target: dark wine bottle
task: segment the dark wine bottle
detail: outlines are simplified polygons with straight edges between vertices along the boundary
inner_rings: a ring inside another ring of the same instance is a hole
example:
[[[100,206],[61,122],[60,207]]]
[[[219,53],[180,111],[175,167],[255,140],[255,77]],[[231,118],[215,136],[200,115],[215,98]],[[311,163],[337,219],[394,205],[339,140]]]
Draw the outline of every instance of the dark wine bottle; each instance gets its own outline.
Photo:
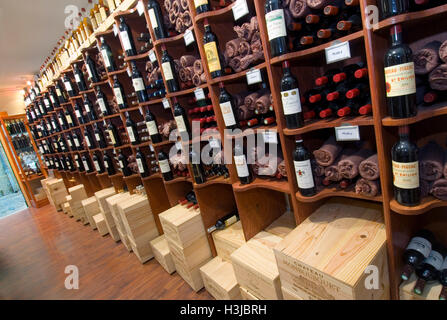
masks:
[[[217,220],[215,225],[207,229],[207,233],[211,233],[217,230],[223,230],[234,224],[240,220],[240,218],[238,212],[233,212],[229,214],[220,219]]]
[[[394,196],[397,202],[405,206],[414,206],[420,204],[421,193],[419,177],[418,147],[409,140],[409,126],[403,126],[399,128],[399,134],[400,140],[393,146],[392,151],[393,184],[394,186]]]
[[[174,179],[173,173],[172,173],[168,157],[166,153],[162,151],[158,154],[158,160],[160,169],[162,173],[163,177],[165,181],[170,181]]]
[[[206,182],[206,178],[203,167],[201,163],[200,154],[199,154],[192,149],[189,155],[192,172],[193,177],[196,184],[202,184]]]
[[[384,60],[385,72],[386,92],[389,115],[393,118],[406,118],[416,116],[417,112],[416,97],[416,85],[412,49],[402,42],[402,32],[401,25],[396,25],[391,28],[391,48],[386,52]]]
[[[165,46],[163,44],[162,47],[162,59],[161,57],[163,75],[164,75],[167,85],[168,92],[175,92],[180,90],[176,72],[175,71],[175,67],[174,62],[172,58],[168,53]]]
[[[179,103],[176,97],[173,98],[174,106],[174,118],[176,122],[178,131],[178,134],[182,136],[182,137],[190,133],[190,128],[188,120],[186,113],[184,109]]]
[[[65,88],[67,92],[70,97],[74,97],[76,94],[75,90],[74,89],[71,81],[67,74],[64,74],[63,80]]]
[[[74,108],[75,112],[75,114],[79,124],[84,124],[88,122],[89,121],[85,119],[83,115],[83,111],[81,107],[76,100]]]
[[[127,108],[127,104],[125,100],[125,94],[121,84],[118,79],[117,75],[114,75],[114,83],[113,88],[114,94],[116,98],[118,106],[120,109],[124,109]]]
[[[296,78],[292,74],[290,69],[290,65],[288,61],[283,61],[283,75],[280,86],[281,92],[281,99],[287,128],[292,129],[303,127],[304,123],[301,102],[300,93],[298,88],[298,84]]]
[[[112,121],[109,121],[107,128],[107,132],[112,145],[115,147],[117,147],[121,145],[121,141],[120,137],[116,128],[113,124]]]
[[[152,143],[159,143],[163,140],[159,132],[158,127],[155,116],[154,116],[150,110],[151,109],[147,109],[145,120],[146,124]]]
[[[141,152],[139,148],[137,148],[136,151],[136,160],[141,177],[145,178],[146,177],[149,175],[149,170],[146,161],[145,155]]]
[[[316,190],[311,162],[311,155],[309,151],[304,147],[302,139],[296,139],[296,148],[294,154],[294,164],[299,190],[302,196],[309,197],[316,195]]]
[[[103,157],[104,165],[105,167],[109,176],[115,175],[116,173],[112,158],[105,152],[104,153]]]
[[[220,88],[219,103],[222,115],[226,128],[232,130],[237,128],[238,119],[237,114],[238,116],[237,110],[232,97],[226,90],[223,82],[220,82],[219,85]]]
[[[111,115],[112,113],[110,109],[109,105],[106,98],[103,93],[99,85],[96,88],[96,95],[97,103],[101,112],[103,116]]]
[[[87,94],[84,94],[83,98],[84,100],[84,108],[86,112],[87,116],[87,121],[89,122],[97,120],[97,118],[95,110],[92,103],[89,98]]]
[[[204,19],[204,24],[205,32],[203,37],[204,49],[207,60],[208,67],[210,74],[212,78],[220,77],[223,75],[222,70],[222,66],[219,55],[219,45],[217,37],[212,31],[207,19]]]
[[[432,244],[436,242],[436,240],[432,232],[423,228],[422,230],[418,231],[410,241],[403,255],[404,266],[401,274],[401,278],[405,281],[408,280],[414,271],[414,269],[418,266],[428,257],[430,253],[432,248]]]
[[[82,161],[84,168],[87,173],[89,173],[93,172],[93,167],[91,166],[90,159],[88,156],[84,155],[82,157]]]
[[[444,259],[446,255],[445,249],[441,246],[436,243],[432,245],[432,249],[429,255],[420,265],[416,267],[416,274],[418,277],[414,288],[414,292],[419,295],[422,295],[426,284],[432,282],[437,281],[441,270]]]
[[[210,11],[210,6],[208,0],[194,0],[194,5],[196,10],[196,14],[199,14]]]
[[[100,159],[95,152],[92,157],[93,162],[96,172],[100,174],[104,172],[105,170],[101,160]]]
[[[149,0],[147,8],[148,8],[148,11],[151,25],[155,35],[156,39],[157,40],[162,39],[167,37],[167,34],[165,29],[162,11],[157,1],[153,0]]]
[[[126,128],[130,141],[132,145],[136,145],[140,143],[140,139],[138,133],[137,127],[135,123],[131,118],[129,112],[127,112],[125,113],[126,121]]]
[[[119,19],[120,23],[119,25],[120,35],[121,41],[125,52],[128,57],[133,56],[137,54],[132,36],[132,32],[129,26],[127,25],[123,16],[122,15]]]
[[[243,146],[236,142],[234,149],[234,159],[237,172],[241,184],[250,184],[253,180],[253,176],[251,171],[247,163],[247,159],[244,153]]]
[[[139,102],[143,103],[149,100],[148,94],[147,93],[145,84],[140,72],[137,68],[136,64],[133,60],[131,63],[132,73],[132,83]]]
[[[102,131],[99,127],[98,123],[95,123],[94,128],[95,139],[100,148],[105,148],[106,146],[106,142]]]
[[[129,162],[128,164],[127,157],[121,152],[123,151],[119,150],[118,161],[120,168],[125,178],[133,174],[132,173],[130,169],[128,168]]]
[[[94,83],[96,83],[100,81],[101,80],[98,74],[96,64],[88,52],[86,52],[85,55],[85,59],[87,72],[90,80]]]
[[[65,97],[64,92],[61,85],[59,81],[57,81],[55,85],[56,90],[56,94],[60,104],[66,103],[67,101]]]
[[[79,67],[78,64],[74,64],[74,68],[73,66],[75,81],[78,87],[78,91],[85,91],[87,90],[87,86],[82,72]]]
[[[410,5],[409,0],[380,0],[379,2],[381,15],[383,19],[393,16],[398,15],[409,12],[410,8]]]
[[[266,0],[264,8],[265,8],[265,17],[270,48],[272,57],[275,57],[287,53],[287,32],[284,13],[283,4],[282,0]]]
[[[85,168],[81,158],[77,155],[75,155],[75,159],[78,169],[80,172],[84,172],[85,170]]]
[[[101,36],[100,39],[100,49],[101,55],[103,59],[104,64],[108,72],[111,72],[116,71],[116,67],[111,49],[107,43],[106,44],[105,40],[103,36]]]

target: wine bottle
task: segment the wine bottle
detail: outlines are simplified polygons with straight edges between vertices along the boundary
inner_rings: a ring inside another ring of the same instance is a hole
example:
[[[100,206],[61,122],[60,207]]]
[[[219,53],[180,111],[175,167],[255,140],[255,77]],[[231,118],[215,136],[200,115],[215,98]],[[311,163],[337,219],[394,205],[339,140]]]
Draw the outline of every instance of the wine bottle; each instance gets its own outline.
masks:
[[[149,99],[144,81],[134,61],[131,62],[132,74],[132,79],[133,87],[137,96],[139,103],[143,103],[149,100]]]
[[[171,92],[176,92],[180,90],[176,72],[175,71],[175,67],[174,62],[172,58],[168,53],[166,49],[165,45],[162,45],[162,59],[161,57],[163,75],[164,75],[166,81],[168,92],[173,93]]]
[[[85,91],[87,90],[87,86],[85,82],[84,77],[82,72],[79,68],[78,64],[74,64],[74,69],[73,67],[74,73],[75,81],[78,87],[78,91]]]
[[[416,274],[418,277],[414,288],[414,292],[419,295],[422,295],[426,284],[437,280],[445,257],[446,256],[445,249],[440,246],[440,245],[436,243],[432,245],[432,249],[429,255],[420,265],[416,267]]]
[[[112,158],[108,156],[108,155],[105,151],[103,157],[104,165],[105,167],[109,176],[115,175],[116,173]]]
[[[222,66],[219,55],[219,45],[217,37],[211,30],[210,26],[207,19],[204,19],[204,24],[205,32],[203,37],[204,49],[207,60],[208,67],[210,74],[212,78],[221,77],[222,75]]]
[[[80,139],[76,133],[74,133],[73,136],[74,143],[77,150],[81,150],[83,149],[82,144]]]
[[[63,77],[63,80],[65,88],[67,92],[70,97],[74,97],[76,94],[75,90],[74,89],[71,81],[66,72]]]
[[[127,157],[121,152],[123,151],[119,150],[118,161],[120,168],[125,178],[133,174],[132,173],[130,169],[128,168],[129,162],[128,164]]]
[[[200,154],[198,154],[192,149],[189,155],[192,172],[193,177],[196,184],[202,184],[206,182],[206,178],[203,167],[201,163]]]
[[[149,170],[147,166],[145,155],[141,152],[139,148],[137,148],[136,151],[136,160],[141,177],[145,178],[146,177],[149,175]]]
[[[152,143],[159,143],[163,140],[158,130],[158,126],[155,117],[150,110],[151,109],[147,109],[146,115],[145,119],[147,128],[151,139]]]
[[[133,56],[137,54],[132,36],[132,34],[131,30],[128,25],[127,25],[123,16],[122,15],[119,19],[120,23],[119,26],[121,42],[122,42],[123,48],[125,52],[128,57]]]
[[[65,118],[67,123],[70,128],[75,126],[74,125],[74,124],[72,115],[69,109],[67,108],[65,111]]]
[[[102,131],[99,127],[98,123],[95,123],[94,128],[94,130],[95,138],[100,148],[105,148],[106,146],[106,142]]]
[[[117,75],[114,75],[114,83],[113,88],[114,94],[116,98],[118,106],[121,109],[125,109],[127,108],[127,104],[125,100],[124,99],[125,96],[124,91],[121,84],[118,79]]]
[[[172,173],[167,154],[165,152],[161,151],[158,155],[158,160],[160,169],[162,173],[163,177],[165,181],[170,181],[174,179],[173,173]]]
[[[52,104],[47,93],[45,95],[44,93],[44,98],[43,98],[46,110],[48,111],[46,112],[50,112],[54,111],[53,105]]]
[[[102,173],[105,171],[103,166],[99,158],[95,152],[92,157],[93,163],[97,173],[101,174]]]
[[[405,206],[414,206],[420,204],[421,192],[419,181],[418,147],[409,140],[409,126],[403,126],[399,128],[399,134],[400,140],[393,146],[392,151],[393,184],[394,186],[394,196],[397,202]]]
[[[303,127],[304,123],[300,95],[296,78],[292,74],[290,69],[290,65],[288,61],[283,61],[283,75],[280,86],[281,92],[281,99],[287,128],[292,129]]]
[[[233,212],[229,214],[220,219],[217,220],[215,225],[207,229],[207,232],[211,234],[213,232],[217,230],[223,230],[229,227],[239,221],[240,219],[238,212]]]
[[[132,145],[136,145],[140,143],[140,141],[136,124],[135,123],[131,118],[129,112],[127,112],[125,113],[126,121],[126,128],[130,141]]]
[[[266,0],[264,8],[265,10],[265,17],[267,29],[268,37],[270,45],[270,49],[272,57],[275,57],[287,53],[287,32],[284,13],[282,0]]]
[[[92,103],[88,97],[87,93],[86,95],[85,93],[83,97],[84,101],[84,108],[86,112],[87,116],[87,121],[89,122],[97,120],[97,117]]]
[[[96,83],[100,81],[100,78],[98,74],[96,64],[94,60],[93,60],[88,52],[86,52],[85,55],[85,59],[87,72],[89,76],[89,79],[94,83]]]
[[[386,94],[389,113],[392,118],[406,118],[416,116],[417,112],[416,97],[416,85],[412,50],[402,42],[402,32],[401,25],[394,25],[391,29],[391,37],[392,45],[385,55],[384,61],[385,69]]]
[[[60,104],[66,103],[67,101],[64,95],[64,92],[61,85],[59,81],[56,81],[55,87],[56,89],[56,94]]]
[[[49,88],[49,97],[52,104],[54,108],[59,108],[60,106],[60,104],[57,98],[57,96],[54,91],[54,89]]]
[[[115,147],[117,147],[121,145],[121,140],[117,130],[111,121],[109,121],[107,128],[107,132],[112,145]]]
[[[344,32],[351,31],[360,30],[362,27],[362,23],[361,16],[358,14],[353,14],[355,15],[351,15],[348,19],[339,21],[337,24],[337,29],[340,31],[346,31]]]
[[[405,281],[408,280],[414,271],[414,269],[422,263],[428,257],[430,253],[432,248],[432,244],[436,242],[436,240],[432,232],[425,229],[423,229],[418,231],[410,241],[403,255],[404,266],[401,274],[401,278]]]
[[[93,141],[92,137],[89,130],[86,128],[84,132],[84,136],[86,145],[89,149],[93,149],[95,145]]]
[[[167,37],[167,34],[165,29],[162,11],[157,1],[153,0],[149,0],[147,8],[148,8],[148,11],[151,25],[155,35],[156,39],[157,40],[162,39]]]
[[[105,97],[99,85],[96,88],[96,95],[97,103],[101,112],[103,116],[111,115],[112,113],[110,110],[110,108],[106,98]]]
[[[194,0],[194,5],[196,10],[196,14],[199,14],[210,11],[210,6],[208,0]]]
[[[236,143],[234,149],[234,159],[237,172],[241,184],[250,184],[253,180],[253,176],[251,171],[247,163],[246,157],[244,153],[243,147],[238,143]]]
[[[93,172],[93,168],[90,164],[90,158],[85,155],[82,156],[82,161],[84,168],[87,173],[89,173]]]
[[[85,170],[84,165],[81,159],[78,155],[75,155],[75,159],[78,169],[80,172],[84,172]]]
[[[296,148],[294,154],[294,164],[299,190],[301,195],[305,197],[310,197],[316,195],[316,190],[311,162],[311,155],[309,151],[305,148],[303,144],[303,140],[300,138],[296,140]]]
[[[379,2],[381,15],[383,19],[393,16],[394,16],[409,12],[410,8],[410,5],[409,0],[380,0]]]
[[[226,128],[232,130],[236,128],[238,123],[236,107],[234,101],[232,97],[226,90],[223,82],[219,82],[220,91],[219,100],[219,104]]]
[[[116,71],[116,67],[111,49],[107,43],[106,44],[105,40],[103,36],[101,36],[100,39],[100,49],[101,55],[103,59],[104,64],[108,72],[111,72]]]
[[[84,124],[88,122],[85,118],[84,118],[82,109],[76,100],[74,108],[75,112],[75,114],[79,124]]]
[[[178,131],[178,133],[182,138],[183,139],[183,136],[189,135],[190,131],[189,124],[186,113],[183,107],[180,106],[176,97],[173,98],[174,106],[174,118],[176,122]]]

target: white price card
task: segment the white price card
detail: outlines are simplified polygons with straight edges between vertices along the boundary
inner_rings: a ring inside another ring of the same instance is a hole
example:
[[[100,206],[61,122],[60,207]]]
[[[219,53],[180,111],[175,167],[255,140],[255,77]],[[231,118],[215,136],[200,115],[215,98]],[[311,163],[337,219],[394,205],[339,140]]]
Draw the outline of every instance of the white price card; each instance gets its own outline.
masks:
[[[170,109],[171,107],[168,99],[166,98],[165,97],[162,101],[164,109]]]
[[[276,131],[266,131],[263,133],[264,143],[277,144],[278,144],[278,140],[277,133]]]
[[[113,27],[114,36],[116,37],[117,36],[119,32],[118,28],[116,24],[114,24]]]
[[[182,142],[181,141],[177,141],[175,145],[176,145],[177,150],[181,151],[182,149]]]
[[[250,85],[262,82],[262,77],[261,73],[259,69],[251,69],[246,73],[247,83],[249,85]]]
[[[205,94],[203,88],[197,88],[194,92],[196,100],[197,101],[205,100],[206,99]]]
[[[157,60],[157,58],[153,49],[152,48],[149,52],[149,58],[152,63],[155,63]]]
[[[336,140],[339,141],[359,141],[360,139],[359,127],[357,126],[341,126],[335,128]]]
[[[213,148],[220,148],[220,144],[219,140],[213,138],[209,140],[210,147]]]
[[[142,1],[139,1],[139,2],[136,8],[137,8],[137,9],[139,16],[143,15],[144,13],[144,5]]]
[[[246,0],[237,0],[234,4],[232,8],[234,19],[236,21],[249,13],[248,6]]]
[[[351,58],[350,46],[348,41],[340,43],[337,43],[325,49],[326,60],[327,64],[329,64],[347,59]]]
[[[194,35],[191,29],[189,29],[185,31],[184,36],[185,45],[187,46],[194,42],[195,40]]]

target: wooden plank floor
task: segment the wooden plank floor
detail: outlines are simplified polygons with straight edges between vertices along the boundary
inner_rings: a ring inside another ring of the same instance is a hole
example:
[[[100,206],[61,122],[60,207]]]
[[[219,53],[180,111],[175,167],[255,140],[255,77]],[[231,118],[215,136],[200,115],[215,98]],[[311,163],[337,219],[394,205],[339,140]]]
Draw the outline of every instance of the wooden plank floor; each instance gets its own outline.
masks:
[[[164,299],[204,300],[213,298],[203,289],[197,294],[176,274],[170,275],[153,259],[142,266],[134,254],[127,251],[122,244],[116,243],[108,236],[102,237],[88,226],[84,226],[48,205],[39,209],[28,209],[0,220],[0,299]],[[79,269],[79,290],[66,290],[64,284],[66,276],[64,272],[67,265],[76,265]]]

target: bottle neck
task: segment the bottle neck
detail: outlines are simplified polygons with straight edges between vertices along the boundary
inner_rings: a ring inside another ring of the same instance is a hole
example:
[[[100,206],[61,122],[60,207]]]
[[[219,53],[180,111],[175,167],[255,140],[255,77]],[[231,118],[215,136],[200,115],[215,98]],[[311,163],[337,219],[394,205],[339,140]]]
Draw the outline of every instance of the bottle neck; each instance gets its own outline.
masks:
[[[399,134],[400,140],[403,140],[408,141],[409,139],[409,134],[407,133],[401,133]]]
[[[399,45],[402,44],[402,34],[401,32],[398,32],[391,34],[391,41],[393,46]]]

